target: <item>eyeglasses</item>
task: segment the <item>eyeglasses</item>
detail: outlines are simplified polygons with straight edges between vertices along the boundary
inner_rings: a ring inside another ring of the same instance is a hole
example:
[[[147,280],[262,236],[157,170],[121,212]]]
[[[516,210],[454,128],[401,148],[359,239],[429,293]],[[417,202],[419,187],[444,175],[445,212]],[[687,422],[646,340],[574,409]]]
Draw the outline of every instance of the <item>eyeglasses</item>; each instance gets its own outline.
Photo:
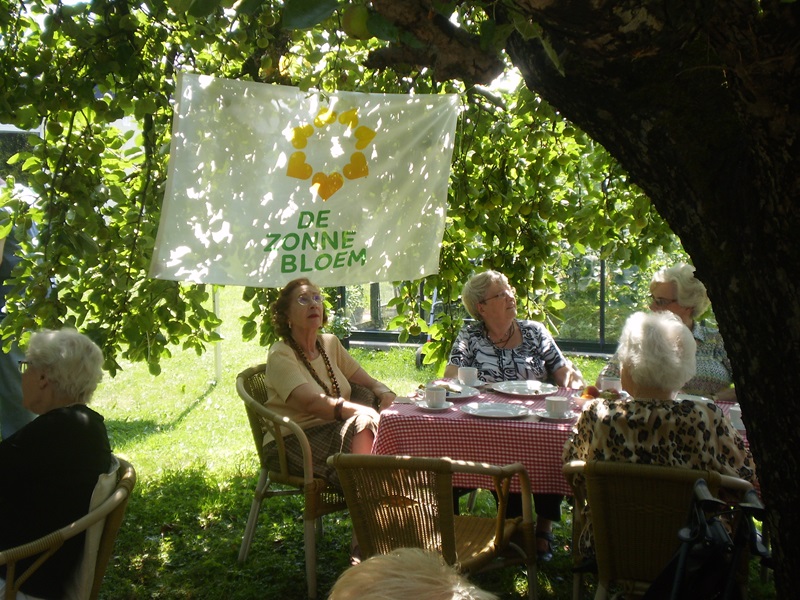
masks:
[[[26,372],[29,366],[29,362],[24,360],[19,360],[18,362],[18,366],[20,373],[22,373]]]
[[[302,306],[308,306],[312,304],[322,305],[324,301],[322,296],[320,294],[316,294],[310,295],[303,294],[297,297],[297,302]]]
[[[511,290],[504,290],[504,291],[480,301],[480,303],[484,304],[496,298],[513,299],[515,298],[515,293]]]
[[[659,297],[655,297],[652,295],[650,295],[650,305],[653,306],[653,305],[661,308],[665,308],[671,304],[677,302],[677,299],[671,299]]]

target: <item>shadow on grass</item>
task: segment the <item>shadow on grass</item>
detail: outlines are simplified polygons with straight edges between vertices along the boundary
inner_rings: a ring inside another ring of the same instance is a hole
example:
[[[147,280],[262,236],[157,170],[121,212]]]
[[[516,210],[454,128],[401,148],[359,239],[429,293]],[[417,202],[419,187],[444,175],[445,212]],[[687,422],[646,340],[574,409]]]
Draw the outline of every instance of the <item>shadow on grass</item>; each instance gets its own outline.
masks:
[[[238,553],[256,483],[256,473],[238,473],[221,480],[202,466],[178,471],[163,472],[157,480],[141,482],[134,490],[101,591],[101,598],[117,600],[170,599],[248,600],[255,598],[301,600],[306,598],[302,511],[302,500],[297,497],[276,498],[263,505],[248,559],[244,565],[237,564]],[[350,516],[345,512],[325,517],[325,535],[318,543],[318,598],[324,599],[338,576],[347,567],[350,536]],[[571,599],[570,524],[567,516],[554,530],[557,542],[554,561],[539,566],[538,587],[539,599]],[[476,584],[506,600],[519,600],[526,597],[525,578],[520,569],[513,567],[472,576]],[[584,597],[591,598],[594,592],[592,584],[584,588]]]
[[[262,506],[259,522],[247,562],[241,566],[236,561],[256,482],[256,475],[238,475],[217,483],[204,467],[181,471],[164,473],[160,480],[144,484],[135,489],[116,543],[115,553],[105,578],[101,596],[109,599],[180,598],[237,599],[268,598],[305,599],[306,595],[302,516],[302,503],[299,498],[280,498]],[[350,533],[350,524],[346,513],[329,516],[325,522],[325,536],[318,544],[318,581],[319,597],[324,598],[338,575],[347,567]]]
[[[216,386],[216,382],[211,382],[205,391],[195,399],[178,415],[170,421],[166,422],[155,421],[150,419],[140,420],[131,420],[107,419],[105,423],[113,449],[123,447],[132,442],[141,440],[152,435],[171,431],[177,428],[197,407],[201,405],[214,390]]]

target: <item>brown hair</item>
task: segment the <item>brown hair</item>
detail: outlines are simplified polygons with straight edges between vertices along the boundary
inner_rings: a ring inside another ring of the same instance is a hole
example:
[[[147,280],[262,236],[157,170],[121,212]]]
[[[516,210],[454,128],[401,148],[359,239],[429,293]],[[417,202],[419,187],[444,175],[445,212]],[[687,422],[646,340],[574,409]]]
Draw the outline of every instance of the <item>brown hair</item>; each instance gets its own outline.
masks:
[[[276,332],[282,339],[287,340],[291,337],[291,329],[289,325],[288,318],[289,308],[294,290],[305,285],[320,289],[307,278],[299,278],[291,281],[282,288],[277,299],[270,305],[271,319],[273,325]],[[328,321],[327,310],[323,302],[322,311],[322,325],[325,326]]]

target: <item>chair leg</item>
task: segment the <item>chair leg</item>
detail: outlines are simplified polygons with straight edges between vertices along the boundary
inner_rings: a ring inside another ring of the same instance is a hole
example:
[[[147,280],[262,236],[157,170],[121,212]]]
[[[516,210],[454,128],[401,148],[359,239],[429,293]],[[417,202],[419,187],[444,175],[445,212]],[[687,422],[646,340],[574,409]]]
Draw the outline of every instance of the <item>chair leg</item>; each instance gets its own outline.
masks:
[[[537,567],[535,561],[529,561],[527,572],[528,574],[528,600],[537,600],[538,592],[537,588],[538,584]]]
[[[324,526],[322,517],[318,517],[316,520],[315,524],[316,528],[316,534],[318,539],[323,539],[324,535]]]
[[[239,563],[245,562],[247,558],[257,524],[260,508],[264,498],[264,493],[269,484],[267,470],[262,468],[259,477],[245,530],[238,558]]]
[[[608,591],[607,587],[609,582],[602,582],[598,581],[597,588],[594,598],[594,600],[607,600],[608,596]]]
[[[317,525],[315,520],[306,519],[304,522],[304,537],[305,551],[306,573],[308,592],[308,599],[315,600],[317,596],[316,567],[316,541],[315,530]]]
[[[572,600],[581,600],[583,589],[583,575],[580,573],[574,573],[573,578],[573,585]]]
[[[470,493],[468,497],[467,504],[468,512],[473,513],[477,495],[478,490],[474,488]]]

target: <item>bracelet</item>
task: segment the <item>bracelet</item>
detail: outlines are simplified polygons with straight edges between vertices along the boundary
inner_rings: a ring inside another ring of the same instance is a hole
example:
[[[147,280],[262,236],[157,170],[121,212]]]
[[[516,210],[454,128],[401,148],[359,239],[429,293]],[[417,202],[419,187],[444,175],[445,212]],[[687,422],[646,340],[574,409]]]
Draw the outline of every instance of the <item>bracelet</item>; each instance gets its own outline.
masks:
[[[343,421],[342,410],[345,399],[339,398],[334,406],[333,411],[333,416],[336,421]]]

